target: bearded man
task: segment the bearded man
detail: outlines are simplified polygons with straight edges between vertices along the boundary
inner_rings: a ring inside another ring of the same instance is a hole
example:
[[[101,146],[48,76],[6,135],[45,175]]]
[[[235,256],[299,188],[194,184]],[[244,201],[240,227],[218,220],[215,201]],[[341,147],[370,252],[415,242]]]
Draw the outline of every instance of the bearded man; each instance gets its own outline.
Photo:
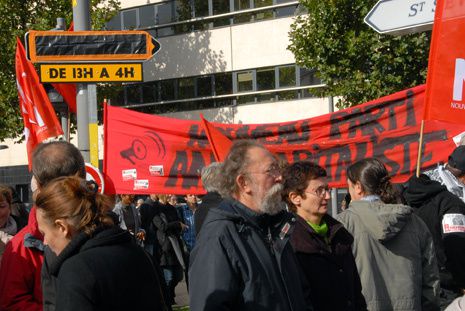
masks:
[[[287,212],[281,199],[282,181],[280,166],[277,159],[263,146],[253,141],[242,140],[234,143],[222,167],[222,178],[219,189],[224,199],[217,208],[211,209],[206,218],[196,245],[191,253],[189,285],[190,291],[190,310],[270,310],[283,311],[312,310],[306,289],[306,285],[289,241],[290,232],[296,220],[294,216]]]

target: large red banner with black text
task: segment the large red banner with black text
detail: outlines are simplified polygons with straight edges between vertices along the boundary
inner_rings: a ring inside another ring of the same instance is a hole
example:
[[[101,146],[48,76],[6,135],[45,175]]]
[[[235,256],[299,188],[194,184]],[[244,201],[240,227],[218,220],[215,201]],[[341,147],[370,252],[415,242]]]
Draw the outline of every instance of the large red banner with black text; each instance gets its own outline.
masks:
[[[345,169],[349,164],[367,157],[377,157],[387,165],[394,182],[403,182],[415,172],[420,128],[424,108],[425,86],[420,86],[347,109],[316,117],[292,122],[265,124],[228,124],[210,123],[231,140],[240,139],[254,139],[263,143],[271,151],[290,162],[298,160],[312,160],[326,168],[333,187],[346,187]],[[204,193],[199,176],[202,167],[215,160],[211,147],[200,121],[175,119],[140,113],[117,107],[106,106],[105,111],[105,138],[104,171],[107,193],[134,193],[147,194],[151,193],[196,194]],[[430,168],[440,161],[446,161],[449,154],[456,146],[451,138],[465,131],[465,125],[453,125],[437,121],[427,121],[425,126],[422,159],[422,168]]]

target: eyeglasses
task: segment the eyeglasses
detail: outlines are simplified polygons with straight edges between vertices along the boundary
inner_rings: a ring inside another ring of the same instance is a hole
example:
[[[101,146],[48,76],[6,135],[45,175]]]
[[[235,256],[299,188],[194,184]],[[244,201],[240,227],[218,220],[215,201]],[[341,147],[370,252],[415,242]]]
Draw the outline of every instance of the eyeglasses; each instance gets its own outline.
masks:
[[[280,176],[281,176],[281,171],[280,166],[272,164],[268,169],[263,172],[250,172],[248,173],[257,174],[266,174],[270,176],[271,177],[276,178]]]
[[[303,192],[307,193],[312,194],[317,196],[321,198],[324,198],[328,192],[329,195],[332,189],[327,185],[324,186],[321,186],[317,188],[314,192],[306,191]]]

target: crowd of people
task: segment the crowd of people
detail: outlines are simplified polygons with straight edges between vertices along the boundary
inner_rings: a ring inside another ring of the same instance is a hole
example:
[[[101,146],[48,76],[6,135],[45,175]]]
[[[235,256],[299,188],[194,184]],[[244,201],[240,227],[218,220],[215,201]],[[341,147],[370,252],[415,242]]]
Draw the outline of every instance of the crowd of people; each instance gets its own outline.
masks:
[[[176,303],[175,288],[184,278],[188,286],[190,310],[293,310],[465,310],[465,146],[459,146],[451,154],[447,162],[419,176],[413,176],[403,185],[393,185],[385,165],[376,158],[368,158],[352,163],[346,170],[348,193],[344,200],[341,213],[332,216],[328,212],[331,196],[326,169],[309,160],[285,164],[258,142],[247,140],[235,141],[223,163],[212,163],[202,169],[201,178],[206,194],[200,198],[194,195],[151,194],[145,198],[126,193],[113,197],[98,193],[96,185],[86,181],[84,161],[78,149],[72,144],[61,141],[40,144],[33,153],[31,186],[34,204],[28,215],[15,205],[12,188],[0,186],[0,310],[171,310]]]

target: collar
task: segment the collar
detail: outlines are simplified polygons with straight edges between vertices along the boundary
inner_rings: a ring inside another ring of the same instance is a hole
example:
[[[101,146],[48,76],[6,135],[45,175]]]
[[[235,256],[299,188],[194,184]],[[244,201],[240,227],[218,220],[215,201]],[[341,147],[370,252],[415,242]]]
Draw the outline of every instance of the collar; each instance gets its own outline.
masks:
[[[376,195],[369,195],[365,196],[360,199],[361,201],[365,201],[372,202],[381,201],[381,200],[380,196]]]

